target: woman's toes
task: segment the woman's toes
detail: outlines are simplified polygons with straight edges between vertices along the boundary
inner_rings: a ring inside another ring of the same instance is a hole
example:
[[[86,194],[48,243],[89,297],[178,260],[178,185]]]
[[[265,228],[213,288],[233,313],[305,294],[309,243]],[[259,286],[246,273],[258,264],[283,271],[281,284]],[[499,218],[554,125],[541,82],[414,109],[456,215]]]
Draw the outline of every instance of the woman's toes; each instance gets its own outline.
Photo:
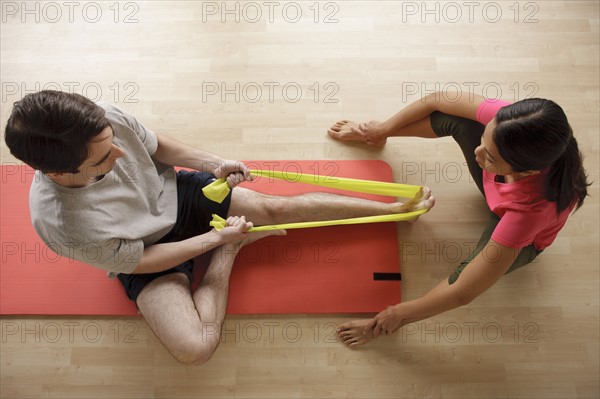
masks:
[[[360,141],[364,141],[361,133],[357,128],[357,123],[343,120],[339,121],[328,130],[328,134],[332,137],[337,139],[346,140]]]

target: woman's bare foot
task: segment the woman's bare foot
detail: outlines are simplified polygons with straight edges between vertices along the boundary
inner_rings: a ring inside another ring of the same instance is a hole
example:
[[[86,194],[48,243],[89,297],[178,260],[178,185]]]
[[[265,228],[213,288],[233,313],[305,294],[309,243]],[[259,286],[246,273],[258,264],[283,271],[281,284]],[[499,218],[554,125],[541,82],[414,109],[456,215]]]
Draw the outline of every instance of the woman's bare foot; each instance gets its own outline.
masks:
[[[346,120],[338,121],[338,122],[329,128],[328,133],[332,138],[347,141],[360,141],[377,148],[383,148],[387,141],[379,122],[373,121],[366,124],[362,122],[360,125],[355,122]]]
[[[363,345],[375,339],[371,329],[364,335],[364,327],[372,320],[366,319],[362,319],[358,320],[353,320],[339,325],[336,330],[339,338],[346,346],[353,347]]]

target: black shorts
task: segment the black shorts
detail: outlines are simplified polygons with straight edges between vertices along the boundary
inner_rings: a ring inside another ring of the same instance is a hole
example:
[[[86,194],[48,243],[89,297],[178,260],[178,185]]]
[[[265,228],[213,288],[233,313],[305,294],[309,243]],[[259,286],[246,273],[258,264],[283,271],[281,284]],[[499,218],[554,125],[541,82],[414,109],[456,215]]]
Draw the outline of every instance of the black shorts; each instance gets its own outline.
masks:
[[[216,179],[211,173],[179,171],[177,175],[177,197],[178,207],[176,223],[170,232],[156,243],[164,243],[180,241],[209,232],[212,228],[209,224],[212,219],[212,214],[217,214],[226,219],[231,200],[231,191],[222,203],[216,203],[206,198],[201,189]],[[193,278],[193,258],[184,263],[162,272],[146,274],[119,274],[118,278],[123,286],[128,297],[135,302],[143,288],[155,279],[162,276],[173,273],[184,273],[192,284]]]

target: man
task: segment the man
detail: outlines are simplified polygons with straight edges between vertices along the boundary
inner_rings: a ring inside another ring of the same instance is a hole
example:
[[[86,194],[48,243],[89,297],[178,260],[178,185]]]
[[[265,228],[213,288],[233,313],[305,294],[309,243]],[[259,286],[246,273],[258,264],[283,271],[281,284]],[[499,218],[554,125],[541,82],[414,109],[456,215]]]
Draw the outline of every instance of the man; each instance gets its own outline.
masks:
[[[53,91],[44,91],[28,95],[15,104],[6,127],[5,140],[14,156],[36,169],[36,177],[30,191],[31,218],[35,229],[48,246],[81,261],[108,271],[109,275],[118,277],[130,299],[134,301],[156,335],[178,361],[188,364],[199,364],[209,360],[218,345],[227,303],[229,277],[235,256],[242,246],[265,236],[286,232],[247,233],[254,223],[260,225],[346,218],[406,212],[433,206],[434,200],[427,188],[419,200],[389,204],[337,195],[314,193],[291,197],[267,196],[238,186],[220,205],[203,197],[202,188],[216,178],[226,177],[231,188],[252,178],[247,166],[185,145],[147,129],[133,117],[110,105],[98,105],[79,95]],[[193,257],[212,250],[212,256],[208,270],[199,287],[191,292]],[[227,219],[227,227],[217,232],[208,225],[213,212]],[[174,165],[194,169],[199,172],[174,172]]]

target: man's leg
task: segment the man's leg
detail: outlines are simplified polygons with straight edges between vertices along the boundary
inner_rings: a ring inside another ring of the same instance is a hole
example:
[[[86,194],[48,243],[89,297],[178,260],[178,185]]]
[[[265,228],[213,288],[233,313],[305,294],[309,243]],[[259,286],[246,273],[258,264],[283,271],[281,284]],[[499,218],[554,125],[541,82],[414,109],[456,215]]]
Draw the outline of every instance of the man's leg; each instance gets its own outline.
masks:
[[[167,349],[179,362],[187,364],[201,364],[209,360],[219,343],[220,330],[224,317],[227,301],[229,277],[237,251],[223,246],[214,250],[207,272],[200,286],[192,296],[189,279],[182,273],[173,273],[157,278],[145,287],[138,297],[137,304],[142,314],[154,332]]]
[[[179,361],[186,364],[203,364],[211,358],[219,343],[221,329],[227,306],[229,278],[236,255],[242,247],[266,236],[285,234],[285,231],[267,231],[269,232],[252,233],[242,242],[228,244],[217,248],[213,251],[209,266],[199,287],[192,294],[188,277],[182,273],[173,273],[157,278],[145,287],[138,296],[137,305],[151,328],[170,353]]]
[[[166,348],[179,362],[187,364],[201,363],[209,359],[215,348],[211,348],[202,337],[203,326],[192,299],[189,281],[186,275],[182,273],[173,273],[157,278],[145,287],[138,297],[137,304],[142,314],[153,331]]]
[[[193,292],[192,297],[196,308],[203,326],[203,338],[214,352],[220,341],[220,334],[226,311],[227,306],[229,283],[229,278],[234,260],[241,248],[262,238],[273,235],[286,235],[285,230],[276,230],[263,232],[249,233],[247,238],[241,242],[226,244],[216,249],[212,254],[210,264],[199,287]]]
[[[396,202],[390,204],[353,197],[317,192],[294,196],[274,196],[266,195],[244,188],[238,187],[233,190],[228,216],[246,216],[247,220],[258,226],[265,225],[300,222],[342,219],[369,216],[403,213],[415,210],[431,208],[434,204],[435,200],[429,189],[425,187],[420,198],[403,203]]]

